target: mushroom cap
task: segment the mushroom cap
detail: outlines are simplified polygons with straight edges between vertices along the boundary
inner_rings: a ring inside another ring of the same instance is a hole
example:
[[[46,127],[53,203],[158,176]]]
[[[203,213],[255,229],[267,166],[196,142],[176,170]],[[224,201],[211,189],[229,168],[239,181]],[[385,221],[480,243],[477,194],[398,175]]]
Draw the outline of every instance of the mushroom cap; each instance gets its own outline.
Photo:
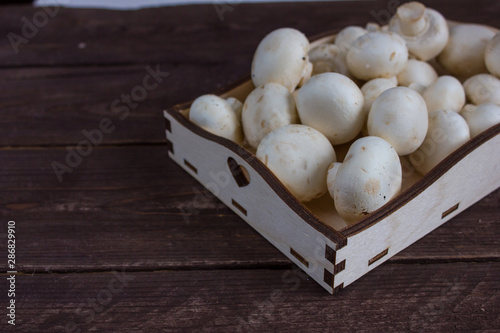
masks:
[[[310,45],[308,40],[303,33],[295,29],[289,28],[280,28],[269,33],[260,43],[257,48],[253,58],[251,73],[254,86],[258,87],[271,82],[278,83],[286,87],[289,91],[293,91],[301,81],[304,75],[307,75],[308,55]]]
[[[230,97],[225,100],[229,103],[229,104],[235,113],[236,116],[239,121],[241,122],[241,118],[243,103],[239,100],[238,99],[233,97]]]
[[[363,112],[368,114],[371,108],[374,101],[385,91],[389,89],[393,88],[397,86],[397,80],[394,78],[389,79],[381,78],[376,78],[378,79],[373,79],[365,83],[361,88],[364,98]]]
[[[315,75],[327,72],[334,72],[342,74],[346,76],[350,77],[351,75],[348,70],[346,61],[345,54],[340,47],[334,44],[322,44],[312,49],[309,53],[309,59],[313,66],[313,72]]]
[[[500,123],[500,106],[492,103],[486,103],[480,105],[476,107],[465,108],[461,113],[468,125],[470,130],[471,137],[475,137],[484,131],[493,126]]]
[[[353,42],[347,54],[347,65],[350,72],[357,78],[363,80],[368,80],[376,78],[389,78],[395,76],[405,68],[408,58],[408,51],[403,38],[396,34],[391,32],[369,32]]]
[[[398,83],[403,86],[409,87],[413,85],[412,87],[421,87],[423,90],[433,83],[438,77],[436,70],[429,64],[427,62],[414,59],[409,59],[405,68],[397,75]]]
[[[476,105],[487,103],[492,103],[500,105],[500,79],[492,75],[488,74],[478,74],[471,77],[464,82],[464,87],[466,95],[469,100]]]
[[[437,110],[429,113],[429,128],[425,139],[421,146],[415,152],[410,155],[410,161],[417,171],[423,175],[427,173],[454,151],[470,139],[470,135],[469,128],[464,118],[456,112],[449,110]]]
[[[480,73],[486,73],[487,69],[485,63],[485,50],[488,43],[495,33],[491,28],[475,24],[460,24],[450,28],[450,38],[445,48],[437,58],[440,65],[450,73],[455,76],[465,79]]]
[[[424,98],[429,112],[435,111],[440,109],[445,110],[452,110],[450,111],[460,112],[465,103],[465,92],[463,87],[459,80],[451,76],[445,75],[440,77],[427,87],[423,93]]]
[[[347,26],[338,33],[335,39],[334,43],[341,49],[344,54],[349,50],[353,42],[358,38],[364,35],[369,31],[359,26]]]
[[[393,16],[389,23],[389,30],[399,34],[406,41],[406,45],[410,54],[420,60],[427,61],[437,56],[445,47],[449,38],[449,30],[445,18],[438,12],[415,2],[411,2],[401,5],[398,9],[396,15]],[[422,20],[423,27],[421,27],[421,31],[414,35],[406,34],[404,27],[405,23],[409,21],[412,25],[417,20]],[[417,7],[415,4],[422,6],[424,10],[421,11],[422,8],[409,8],[412,7]],[[408,17],[415,13],[418,13],[417,17]]]
[[[486,47],[485,52],[485,64],[490,73],[500,78],[500,31],[490,40]]]
[[[334,149],[326,137],[316,130],[310,127],[303,125],[295,125],[291,124],[280,128],[268,134],[261,142],[257,150],[256,155],[275,175],[292,194],[300,201],[305,202],[321,196],[327,192],[327,174],[330,164],[336,161],[336,155]]]
[[[335,206],[340,216],[348,222],[358,221],[368,214],[381,207],[400,192],[402,181],[402,170],[399,157],[393,147],[386,141],[378,137],[369,136],[358,139],[351,145],[344,161],[338,168],[333,184],[329,189],[330,194],[333,198]]]
[[[334,145],[345,143],[355,138],[360,132],[367,115],[363,110],[363,94],[356,84],[350,79],[343,75],[335,73],[323,73],[312,77],[298,92],[296,98],[297,109],[302,124],[313,127],[325,135],[330,141]]]
[[[240,122],[237,117],[230,104],[225,100],[215,95],[208,94],[198,97],[192,104],[189,113],[189,120],[210,133],[226,138],[240,144],[243,142],[243,135]]]
[[[333,198],[333,188],[338,170],[342,163],[338,162],[334,162],[329,166],[327,176],[327,186],[329,191],[332,190],[332,192],[330,192],[330,194]]]
[[[421,145],[425,138],[428,128],[428,114],[426,104],[420,94],[409,88],[405,87],[396,87],[385,91],[376,99],[371,108],[368,118],[367,126],[369,135],[381,137],[391,144],[400,156],[406,155],[412,153]]]
[[[261,140],[268,134],[276,129],[286,125],[297,123],[299,119],[297,113],[293,96],[284,86],[276,83],[268,83],[253,90],[248,96],[243,106],[242,119],[243,131],[250,146],[257,148]]]

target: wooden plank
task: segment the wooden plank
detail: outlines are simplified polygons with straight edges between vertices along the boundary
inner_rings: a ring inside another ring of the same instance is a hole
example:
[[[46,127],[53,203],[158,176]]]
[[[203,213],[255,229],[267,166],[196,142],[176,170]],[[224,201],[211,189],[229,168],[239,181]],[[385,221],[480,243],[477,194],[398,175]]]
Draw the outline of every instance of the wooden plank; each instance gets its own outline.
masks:
[[[113,122],[114,130],[103,135],[101,144],[156,143],[165,142],[163,112],[164,108],[192,99],[228,84],[245,74],[248,66],[235,63],[230,66],[218,65],[210,66],[161,64],[106,67],[46,68],[0,69],[0,111],[2,115],[0,119],[0,146],[26,146],[75,144],[86,139],[82,131],[91,131],[99,128],[101,120],[107,118]],[[147,91],[146,99],[142,100],[139,90],[143,87],[144,78],[151,75],[146,68],[148,65],[152,70],[161,72],[160,83],[150,78],[146,83],[156,87]],[[133,95],[139,97],[134,103]],[[127,103],[127,96],[132,100]]]
[[[161,114],[163,109],[221,88],[249,74],[251,61],[255,48],[266,33],[281,26],[292,26],[302,30],[310,36],[324,31],[338,29],[350,24],[363,24],[378,17],[385,17],[389,11],[385,1],[297,4],[238,5],[224,15],[224,21],[220,21],[214,6],[174,7],[127,12],[62,9],[25,45],[21,45],[19,54],[15,54],[7,38],[0,40],[0,89],[0,109],[2,113],[0,120],[0,146],[53,145],[75,144],[83,139],[82,130],[97,128],[102,118],[110,118],[117,128],[103,137],[103,144],[153,143],[164,142]],[[474,7],[457,5],[455,0],[439,2],[438,8],[451,19],[489,24],[498,24],[490,13],[500,11],[498,2],[474,1]],[[142,85],[148,65],[170,74],[153,90],[148,92],[146,99],[133,108],[128,107],[130,115],[121,120],[123,107],[127,108],[126,103],[112,104],[116,100],[122,100],[122,94],[131,94],[132,89]],[[30,18],[43,9],[23,7],[8,7],[0,13],[0,33],[21,32],[23,24],[22,17]],[[79,43],[85,43],[85,48],[78,48]],[[44,128],[44,135],[40,135],[40,128]]]
[[[309,36],[328,30],[341,28],[351,24],[363,25],[370,21],[384,21],[400,2],[388,2],[384,0],[373,1],[270,4],[231,4],[222,15],[218,15],[215,5],[195,6],[181,6],[130,11],[77,10],[60,8],[53,14],[47,15],[49,19],[26,38],[27,42],[19,46],[17,55],[7,37],[0,41],[0,64],[4,66],[97,64],[164,63],[174,63],[227,64],[241,57],[248,59],[263,36],[272,30],[285,26],[298,28]],[[495,1],[484,0],[464,1],[447,0],[438,2],[422,1],[441,11],[449,19],[490,24],[498,23],[493,13],[500,13],[500,4]],[[4,36],[11,32],[22,37],[23,17],[30,21],[41,8],[7,7],[0,14],[0,30]]]
[[[28,332],[94,331],[99,332],[161,332],[195,331],[218,332],[281,331],[285,328],[294,332],[354,331],[373,332],[433,331],[438,332],[489,330],[496,331],[500,325],[500,263],[458,263],[426,265],[385,265],[363,277],[348,288],[332,297],[313,281],[307,280],[301,271],[285,270],[229,270],[96,273],[82,274],[52,274],[18,275],[16,279],[16,328]]]
[[[201,187],[196,181],[168,158],[166,148],[162,146],[98,147],[70,174],[64,174],[63,182],[59,183],[50,165],[53,160],[63,162],[67,152],[62,148],[0,149],[0,187],[2,191],[0,202],[2,220],[16,220],[19,233],[19,244],[17,248],[20,266],[24,272],[43,271],[83,271],[115,269],[123,265],[137,268],[178,269],[204,267],[254,267],[289,266],[290,262],[243,221]],[[498,260],[500,256],[499,240],[500,189],[492,194],[393,258],[394,261],[414,262],[439,261],[444,262],[466,260],[478,261]],[[142,266],[134,267],[138,261]]]

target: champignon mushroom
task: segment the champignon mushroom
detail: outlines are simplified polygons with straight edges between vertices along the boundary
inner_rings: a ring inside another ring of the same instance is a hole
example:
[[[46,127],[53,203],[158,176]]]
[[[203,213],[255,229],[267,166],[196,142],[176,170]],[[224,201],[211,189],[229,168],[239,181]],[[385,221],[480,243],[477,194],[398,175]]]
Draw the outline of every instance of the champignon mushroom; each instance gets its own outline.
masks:
[[[464,108],[460,114],[463,116],[469,126],[471,137],[475,137],[487,129],[495,125],[500,123],[500,106],[492,103],[486,103],[478,106],[470,105]]]
[[[312,66],[308,61],[309,43],[308,39],[298,30],[290,28],[281,28],[270,33],[262,40],[258,46],[253,59],[251,72],[254,85],[258,87],[271,82],[278,83],[284,86],[291,92],[309,75],[311,74]]]
[[[385,91],[391,88],[396,87],[398,83],[396,78],[394,77],[390,79],[381,78],[373,79],[365,83],[361,88],[364,98],[363,112],[368,114],[371,108],[374,101]]]
[[[363,94],[355,83],[350,79],[343,75],[335,73],[324,73],[312,77],[298,92],[296,98],[297,109],[302,124],[310,126],[316,129],[326,136],[330,141],[334,145],[345,143],[355,138],[360,132],[367,115],[363,111]]]
[[[408,51],[404,40],[399,35],[389,32],[370,32],[355,40],[347,54],[347,64],[349,71],[357,78],[363,80],[368,80],[376,78],[389,78],[395,76],[405,68],[408,58]]]
[[[243,108],[242,119],[243,131],[247,140],[248,144],[254,148],[257,148],[261,140],[269,133],[276,129],[286,125],[297,123],[299,119],[297,113],[294,98],[287,88],[277,83],[268,83],[253,90],[245,101]]]
[[[315,75],[327,72],[336,72],[347,76],[351,76],[348,70],[344,53],[338,45],[332,44],[322,44],[312,49],[309,53],[309,59],[313,66],[313,75]]]
[[[460,81],[453,77],[445,75],[440,77],[436,80],[428,87],[425,90],[422,95],[424,98],[429,112],[435,111],[440,109],[443,110],[450,110],[455,112],[459,112],[465,104],[465,91]]]
[[[378,97],[373,104],[369,113],[367,125],[369,135],[380,137],[386,140],[397,152],[401,156],[409,154],[415,151],[422,143],[425,138],[428,128],[428,114],[426,104],[424,100],[418,92],[406,87],[397,87],[386,90]]]
[[[465,120],[457,112],[449,110],[438,110],[429,113],[429,125],[428,132],[424,141],[420,147],[413,153],[409,157],[411,163],[420,174],[424,175],[437,165],[444,159],[459,147],[470,140],[470,134],[468,126]]]
[[[476,105],[487,103],[492,103],[500,105],[500,79],[492,75],[488,74],[479,74],[471,77],[464,82],[464,87],[466,95],[469,100]]]
[[[433,67],[425,61],[421,61],[413,59],[409,59],[406,66],[397,76],[397,78],[399,85],[408,87],[420,93],[421,93],[438,78],[438,75]]]
[[[243,142],[243,136],[240,122],[237,117],[230,104],[225,100],[215,95],[204,95],[199,97],[193,102],[189,111],[189,120],[209,132],[228,139],[240,144]]]
[[[449,35],[449,30],[445,18],[438,12],[432,9],[427,8],[422,4],[418,2],[409,2],[398,7],[397,12],[390,21],[389,26],[390,30],[402,36],[406,42],[407,47],[410,54],[421,60],[426,61],[431,59],[438,55],[445,47],[448,41]]]
[[[486,73],[487,69],[485,63],[485,50],[488,43],[495,34],[493,30],[485,26],[474,24],[460,24],[450,28],[450,36],[447,45],[437,58],[438,62],[451,74],[462,79],[466,79],[474,75],[481,73]]]
[[[276,176],[283,184],[299,201],[306,202],[321,196],[327,192],[327,172],[329,167],[336,159],[336,155],[334,149],[326,137],[318,131],[310,127],[303,125],[287,125],[276,130],[266,135],[259,145],[256,154],[257,158],[263,162]]]
[[[500,31],[490,40],[486,47],[485,52],[485,64],[490,73],[500,78]]]
[[[238,120],[241,122],[241,118],[243,103],[239,100],[238,99],[233,97],[230,97],[225,100],[229,103],[229,104],[236,115]]]
[[[328,189],[333,188],[335,181],[335,180],[339,167],[343,164],[339,162],[334,162],[329,166],[327,176],[327,185]]]
[[[334,42],[340,49],[346,55],[354,41],[358,38],[364,35],[369,31],[361,27],[357,26],[348,26],[341,30],[337,35]]]
[[[382,206],[398,194],[401,188],[402,180],[402,170],[398,154],[388,142],[378,137],[369,136],[358,139],[351,145],[342,165],[334,165],[330,170],[328,178],[330,178],[328,190],[334,201],[335,207],[340,216],[348,222],[356,222]]]

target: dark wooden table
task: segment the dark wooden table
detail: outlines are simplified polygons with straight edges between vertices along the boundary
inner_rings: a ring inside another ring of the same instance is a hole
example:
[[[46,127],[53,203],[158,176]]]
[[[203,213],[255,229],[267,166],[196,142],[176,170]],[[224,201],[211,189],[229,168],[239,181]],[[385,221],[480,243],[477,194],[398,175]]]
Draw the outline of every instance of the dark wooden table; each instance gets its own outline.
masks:
[[[285,257],[170,160],[165,145],[162,109],[220,88],[248,74],[254,49],[265,34],[282,26],[296,27],[309,35],[386,18],[395,2],[391,0],[328,3],[245,5],[208,6],[186,6],[134,11],[82,10],[55,8],[48,12],[28,6],[1,7],[0,15],[0,212],[2,279],[0,284],[1,332],[14,331],[7,323],[7,226],[10,219],[16,222],[16,332],[56,332],[277,331],[296,332],[404,331],[439,332],[481,330],[492,332],[500,330],[500,190],[492,194],[333,297],[289,262]],[[426,1],[449,19],[499,25],[500,2],[487,0],[460,1]],[[144,79],[156,70],[156,79]],[[89,135],[95,144],[87,145]]]

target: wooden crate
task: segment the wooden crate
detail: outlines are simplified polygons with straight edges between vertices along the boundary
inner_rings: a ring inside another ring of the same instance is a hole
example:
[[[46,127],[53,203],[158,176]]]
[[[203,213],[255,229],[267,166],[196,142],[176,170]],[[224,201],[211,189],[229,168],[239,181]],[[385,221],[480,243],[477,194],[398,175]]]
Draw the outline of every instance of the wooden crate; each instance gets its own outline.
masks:
[[[423,177],[414,171],[409,163],[403,163],[403,190],[397,197],[359,222],[348,225],[335,212],[333,202],[328,194],[307,204],[300,203],[280,182],[265,165],[258,160],[253,152],[231,141],[209,133],[190,122],[187,117],[191,101],[164,111],[169,154],[171,158],[329,292],[333,293],[340,290],[427,234],[496,189],[500,187],[500,125],[492,127],[459,148]],[[248,78],[219,94],[222,98],[235,97],[243,101],[254,88],[252,81]],[[333,40],[333,34],[316,39],[312,46]]]

